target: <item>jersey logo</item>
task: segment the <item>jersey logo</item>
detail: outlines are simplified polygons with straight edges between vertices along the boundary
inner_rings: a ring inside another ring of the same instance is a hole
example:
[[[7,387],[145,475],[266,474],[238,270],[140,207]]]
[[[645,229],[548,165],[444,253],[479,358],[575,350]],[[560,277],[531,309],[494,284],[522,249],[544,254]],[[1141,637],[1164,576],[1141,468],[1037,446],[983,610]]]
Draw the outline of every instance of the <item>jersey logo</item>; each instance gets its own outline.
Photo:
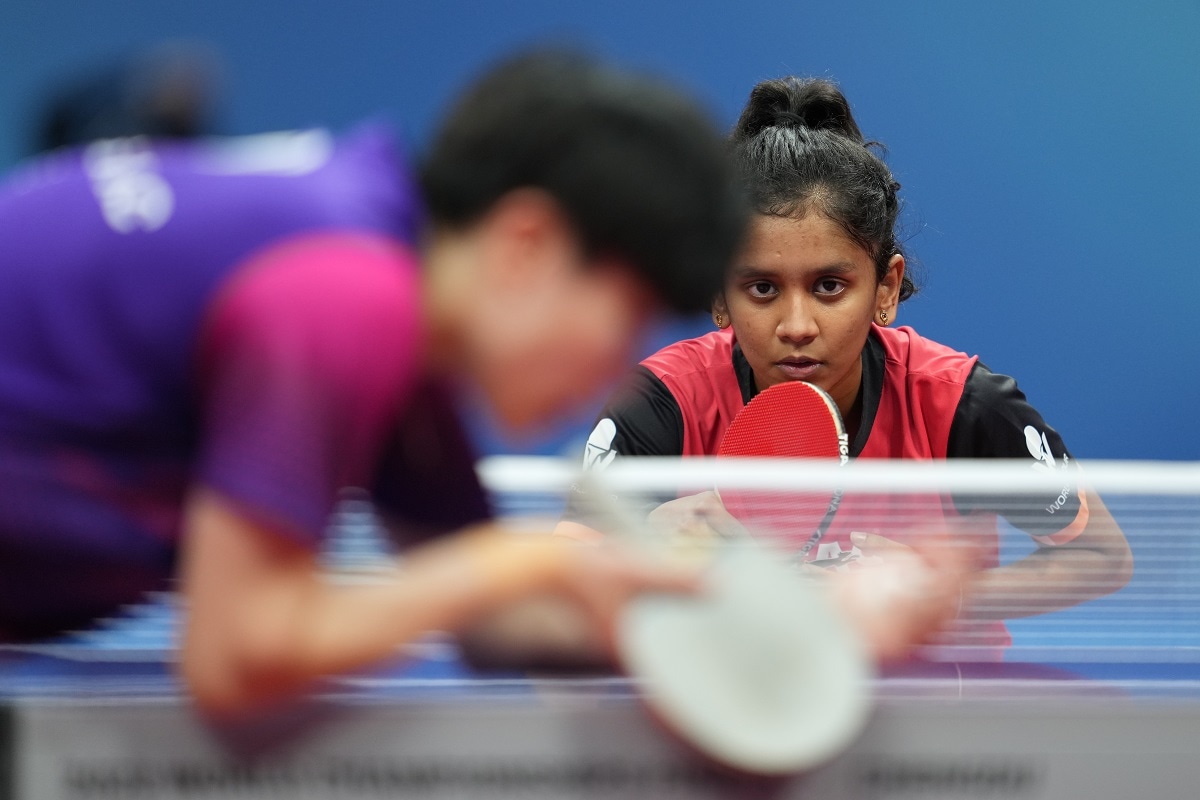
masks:
[[[118,234],[129,234],[139,230],[150,232],[161,228],[171,217],[175,203],[172,189],[158,172],[158,160],[145,136],[135,138],[102,140],[91,145],[84,151],[83,162],[94,195],[107,225]]]
[[[1033,426],[1027,425],[1024,429],[1026,445],[1030,454],[1036,461],[1033,468],[1050,469],[1055,469],[1058,465],[1053,455],[1045,433],[1038,430]],[[1064,454],[1064,467],[1067,460]]]
[[[1051,452],[1050,447],[1044,432],[1040,432],[1032,426],[1025,426],[1024,431],[1027,448],[1031,454],[1037,461],[1031,466],[1036,469],[1053,470],[1058,466],[1056,461]],[[1062,491],[1044,509],[1048,514],[1052,515],[1063,509],[1075,493],[1070,485],[1063,487]],[[1071,460],[1064,452],[1062,459],[1062,467],[1066,468]]]
[[[609,418],[603,418],[598,423],[590,435],[585,448],[583,465],[585,469],[597,469],[605,467],[614,459],[617,454],[616,450],[611,447],[616,434],[616,427],[614,421]]]

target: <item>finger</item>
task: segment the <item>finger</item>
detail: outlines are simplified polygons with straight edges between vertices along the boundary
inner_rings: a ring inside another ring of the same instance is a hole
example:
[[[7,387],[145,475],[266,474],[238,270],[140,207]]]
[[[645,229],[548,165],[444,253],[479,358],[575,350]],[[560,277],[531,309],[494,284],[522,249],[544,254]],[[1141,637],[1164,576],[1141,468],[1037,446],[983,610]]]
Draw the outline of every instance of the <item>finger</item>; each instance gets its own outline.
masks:
[[[741,522],[727,511],[721,503],[715,502],[711,507],[705,509],[705,520],[708,526],[720,537],[729,539],[744,538],[750,535]]]
[[[914,646],[923,642],[953,617],[956,610],[957,589],[951,590],[950,575],[940,574],[912,551],[855,571],[835,574],[831,587],[840,606],[858,628],[877,657],[886,660],[902,657]]]
[[[690,514],[686,520],[677,527],[676,536],[681,540],[693,542],[708,542],[718,537],[719,533],[710,525],[706,517],[696,514]]]
[[[699,591],[703,578],[703,569],[692,561],[675,557],[672,551],[637,548],[617,543],[610,543],[587,552],[581,551],[579,555],[583,560],[577,567],[574,578],[580,585],[594,587],[602,592],[619,594],[623,599],[637,593],[651,591],[656,592],[689,593]]]
[[[561,520],[553,530],[553,535],[562,537],[586,544],[594,544],[604,540],[604,534],[598,530],[570,520]]]
[[[884,555],[888,553],[909,553],[914,550],[907,545],[881,535],[862,532],[852,532],[850,536],[851,542],[865,552],[869,551],[875,555]]]
[[[667,557],[652,557],[642,551],[602,547],[590,550],[579,548],[579,556],[561,590],[565,596],[578,606],[593,623],[607,645],[611,645],[621,610],[636,596],[648,593],[690,594],[701,591],[704,585],[703,572],[700,568]]]
[[[625,566],[623,578],[630,594],[645,592],[660,592],[692,594],[702,591],[705,571],[704,565],[695,559],[675,557],[672,553],[664,557],[652,559],[635,558]]]

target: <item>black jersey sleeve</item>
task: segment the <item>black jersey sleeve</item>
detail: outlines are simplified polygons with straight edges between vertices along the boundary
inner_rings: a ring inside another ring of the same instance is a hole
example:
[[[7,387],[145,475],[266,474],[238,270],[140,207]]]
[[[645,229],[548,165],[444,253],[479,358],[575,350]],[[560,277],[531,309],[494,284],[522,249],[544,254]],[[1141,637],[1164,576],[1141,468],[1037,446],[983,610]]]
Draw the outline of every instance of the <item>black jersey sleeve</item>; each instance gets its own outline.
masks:
[[[646,368],[638,366],[602,409],[585,445],[582,464],[586,470],[602,469],[618,457],[637,456],[680,456],[683,449],[683,418],[679,404],[664,383]],[[584,490],[576,484],[568,495],[564,518],[600,529],[605,526],[593,514],[588,512],[589,502]],[[642,498],[640,504],[648,510],[658,503],[662,498]]]
[[[603,408],[588,440],[584,456],[585,467],[603,466],[617,456],[677,456],[682,454],[683,442],[683,424],[680,406],[665,384],[645,367],[638,366]]]
[[[994,494],[956,495],[953,502],[960,513],[985,511],[1000,514],[1013,525],[1046,544],[1057,541],[1054,537],[1070,527],[1087,508],[1081,509],[1078,472],[1060,436],[1029,403],[1013,378],[993,372],[981,363],[977,363],[968,377],[950,429],[947,453],[948,458],[1029,459],[1032,468],[1062,472],[1062,487],[1038,496],[999,496]]]

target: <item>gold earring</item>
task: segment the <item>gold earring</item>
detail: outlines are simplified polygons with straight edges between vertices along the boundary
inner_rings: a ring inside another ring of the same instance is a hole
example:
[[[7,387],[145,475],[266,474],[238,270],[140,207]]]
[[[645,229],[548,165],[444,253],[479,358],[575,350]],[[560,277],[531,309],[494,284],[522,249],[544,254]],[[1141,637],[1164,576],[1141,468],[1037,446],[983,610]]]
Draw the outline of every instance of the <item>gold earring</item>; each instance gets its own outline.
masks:
[[[882,324],[886,325],[888,320],[888,315],[885,309],[879,312],[879,317]]]
[[[718,313],[714,317],[715,323],[719,330],[725,328],[724,318],[722,314]]]

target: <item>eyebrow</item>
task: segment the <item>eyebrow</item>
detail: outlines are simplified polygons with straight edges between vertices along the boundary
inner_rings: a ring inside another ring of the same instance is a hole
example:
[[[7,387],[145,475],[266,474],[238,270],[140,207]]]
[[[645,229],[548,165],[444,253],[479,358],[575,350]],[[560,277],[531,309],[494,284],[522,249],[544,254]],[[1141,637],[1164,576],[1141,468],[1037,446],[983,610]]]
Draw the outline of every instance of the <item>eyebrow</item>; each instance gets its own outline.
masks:
[[[778,276],[781,271],[758,267],[751,265],[736,266],[731,271],[733,276],[740,279],[759,278],[770,278]],[[845,275],[854,272],[856,266],[848,260],[825,265],[811,270],[806,270],[807,274],[831,275]]]

